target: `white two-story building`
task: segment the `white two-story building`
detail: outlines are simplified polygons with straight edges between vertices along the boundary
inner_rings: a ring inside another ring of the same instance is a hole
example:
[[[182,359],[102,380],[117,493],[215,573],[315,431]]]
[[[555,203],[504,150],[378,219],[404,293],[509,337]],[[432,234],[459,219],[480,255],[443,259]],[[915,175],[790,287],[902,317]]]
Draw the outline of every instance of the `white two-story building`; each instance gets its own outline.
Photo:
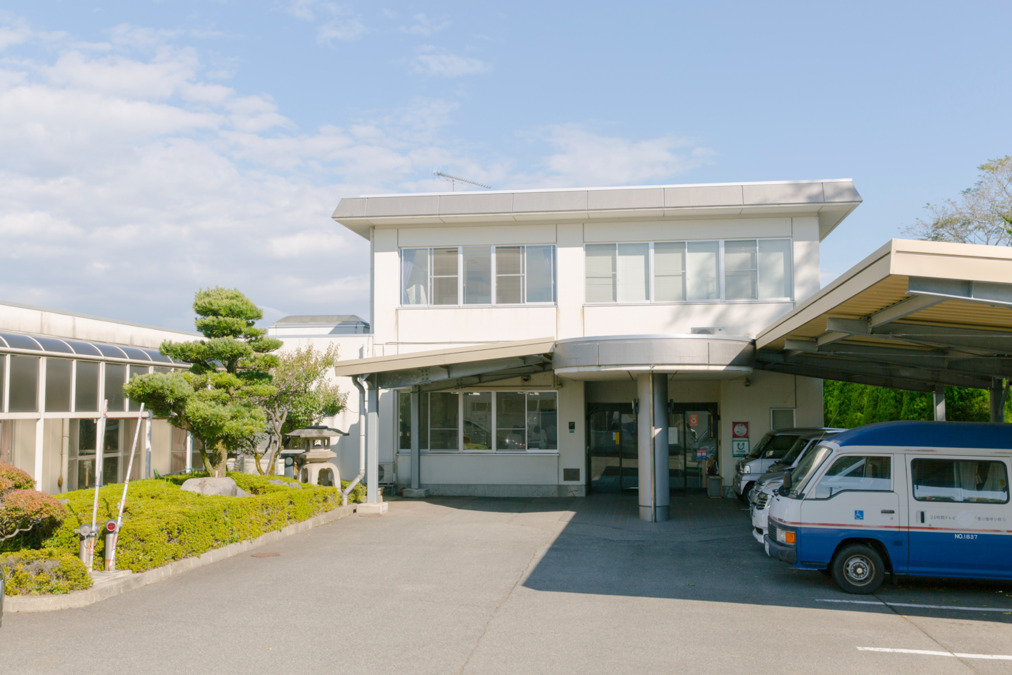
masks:
[[[772,427],[822,425],[821,380],[753,369],[753,341],[757,334],[819,289],[819,247],[822,240],[862,201],[850,180],[375,196],[341,199],[333,219],[371,242],[372,341],[337,370],[356,379],[371,401],[369,429],[381,465],[399,484],[442,495],[577,496],[596,491],[639,489],[641,518],[666,519],[670,494],[705,487],[711,475],[730,485],[735,460]]]

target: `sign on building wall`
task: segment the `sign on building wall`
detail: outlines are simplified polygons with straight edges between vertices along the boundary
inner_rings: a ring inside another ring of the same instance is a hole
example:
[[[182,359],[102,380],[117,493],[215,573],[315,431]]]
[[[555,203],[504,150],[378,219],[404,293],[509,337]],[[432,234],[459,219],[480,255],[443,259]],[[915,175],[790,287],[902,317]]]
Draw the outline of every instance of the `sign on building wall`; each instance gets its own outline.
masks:
[[[732,422],[732,455],[735,457],[742,457],[748,455],[750,450],[749,429],[749,422],[745,421]]]

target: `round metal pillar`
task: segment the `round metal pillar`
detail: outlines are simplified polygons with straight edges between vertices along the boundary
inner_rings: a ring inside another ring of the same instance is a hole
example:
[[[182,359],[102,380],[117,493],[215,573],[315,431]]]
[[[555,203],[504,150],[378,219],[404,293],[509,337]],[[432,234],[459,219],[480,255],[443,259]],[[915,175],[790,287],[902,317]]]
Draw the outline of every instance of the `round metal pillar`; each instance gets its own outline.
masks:
[[[638,419],[638,469],[639,485],[638,494],[640,519],[651,522],[661,522],[669,519],[670,502],[668,462],[667,392],[667,374],[648,374],[637,376],[637,387],[639,400]]]

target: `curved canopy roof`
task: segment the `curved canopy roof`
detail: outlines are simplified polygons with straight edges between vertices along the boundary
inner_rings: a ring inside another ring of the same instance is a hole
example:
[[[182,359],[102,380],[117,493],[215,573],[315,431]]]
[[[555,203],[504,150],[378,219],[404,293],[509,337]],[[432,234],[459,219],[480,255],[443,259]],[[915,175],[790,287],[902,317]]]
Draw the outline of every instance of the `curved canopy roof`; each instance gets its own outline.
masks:
[[[170,358],[153,349],[114,345],[48,337],[9,333],[0,333],[0,351],[35,352],[42,356],[77,357],[92,359],[110,359],[164,365],[189,365]]]

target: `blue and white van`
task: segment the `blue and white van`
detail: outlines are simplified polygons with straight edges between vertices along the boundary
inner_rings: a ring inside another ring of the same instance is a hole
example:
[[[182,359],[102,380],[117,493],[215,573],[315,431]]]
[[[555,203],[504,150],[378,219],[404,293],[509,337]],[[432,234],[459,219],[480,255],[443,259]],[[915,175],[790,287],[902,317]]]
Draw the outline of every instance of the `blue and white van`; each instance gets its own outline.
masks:
[[[1008,480],[1012,466],[1012,425],[941,422],[889,422],[856,428],[824,440],[796,466],[772,500],[764,543],[768,554],[801,569],[829,570],[843,591],[870,594],[879,588],[886,574],[943,577],[1012,579],[1012,513]]]

